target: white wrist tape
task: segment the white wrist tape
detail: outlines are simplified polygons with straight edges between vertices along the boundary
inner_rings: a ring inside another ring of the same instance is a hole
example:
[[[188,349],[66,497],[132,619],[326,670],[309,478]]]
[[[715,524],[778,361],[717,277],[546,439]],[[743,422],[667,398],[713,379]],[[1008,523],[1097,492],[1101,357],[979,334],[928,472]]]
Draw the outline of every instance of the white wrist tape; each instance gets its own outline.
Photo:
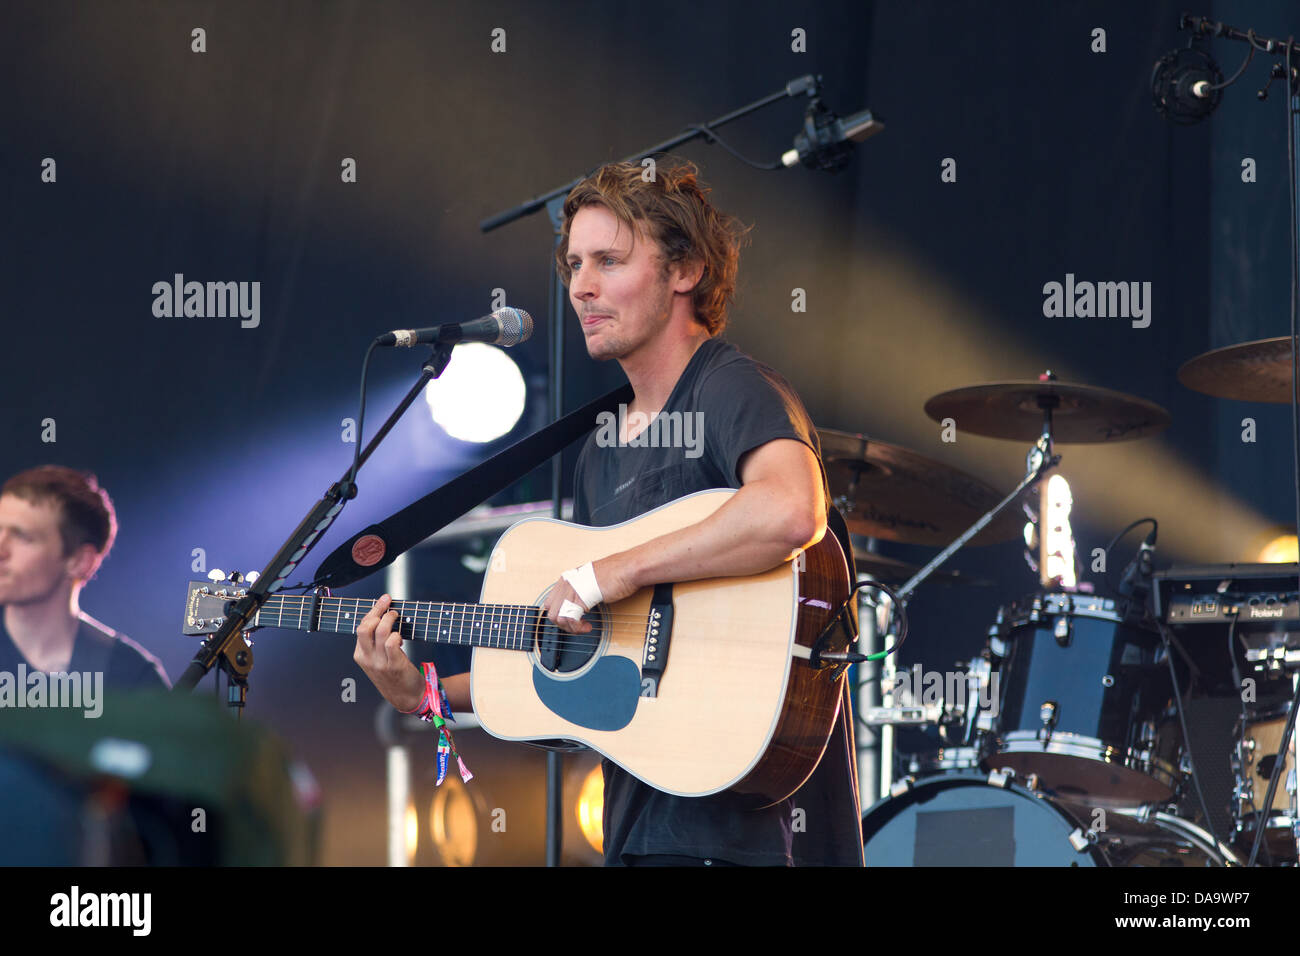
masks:
[[[603,596],[595,576],[592,563],[588,562],[580,567],[562,573],[562,578],[574,589],[578,596],[588,609],[594,608],[603,601]]]
[[[557,617],[563,619],[567,619],[580,620],[585,612],[579,604],[566,600],[561,604]]]

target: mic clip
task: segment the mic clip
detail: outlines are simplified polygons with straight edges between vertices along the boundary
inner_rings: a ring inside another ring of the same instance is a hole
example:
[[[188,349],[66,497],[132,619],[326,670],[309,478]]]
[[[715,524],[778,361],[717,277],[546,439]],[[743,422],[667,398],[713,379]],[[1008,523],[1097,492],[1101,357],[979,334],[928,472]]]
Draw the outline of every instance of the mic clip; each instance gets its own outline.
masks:
[[[795,146],[802,164],[808,168],[837,173],[849,163],[854,146],[840,135],[839,119],[823,102],[820,96],[814,96],[805,111],[804,128],[795,138]]]

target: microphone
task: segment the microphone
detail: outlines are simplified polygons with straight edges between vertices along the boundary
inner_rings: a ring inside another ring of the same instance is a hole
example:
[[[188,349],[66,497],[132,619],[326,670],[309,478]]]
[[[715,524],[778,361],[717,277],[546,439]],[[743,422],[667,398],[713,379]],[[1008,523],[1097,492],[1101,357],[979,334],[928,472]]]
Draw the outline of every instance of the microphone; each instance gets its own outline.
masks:
[[[852,143],[861,142],[884,130],[884,124],[875,119],[870,110],[864,110],[844,118],[838,117],[823,105],[820,98],[815,98],[806,111],[803,131],[796,135],[793,148],[782,155],[781,163],[788,168],[800,163],[810,168],[837,171],[846,165],[852,152]]]
[[[1126,568],[1117,590],[1120,595],[1126,597],[1132,596],[1142,598],[1150,586],[1150,581],[1153,571],[1153,557],[1158,529],[1153,528],[1143,541],[1137,552]]]
[[[375,345],[390,347],[412,347],[422,344],[474,342],[493,344],[508,348],[528,340],[533,332],[533,321],[529,313],[521,309],[508,307],[474,320],[426,328],[398,330],[378,336],[375,340]]]
[[[1223,74],[1213,59],[1200,49],[1189,47],[1167,53],[1154,65],[1150,81],[1155,109],[1179,125],[1190,125],[1206,118],[1218,106],[1222,96]]]

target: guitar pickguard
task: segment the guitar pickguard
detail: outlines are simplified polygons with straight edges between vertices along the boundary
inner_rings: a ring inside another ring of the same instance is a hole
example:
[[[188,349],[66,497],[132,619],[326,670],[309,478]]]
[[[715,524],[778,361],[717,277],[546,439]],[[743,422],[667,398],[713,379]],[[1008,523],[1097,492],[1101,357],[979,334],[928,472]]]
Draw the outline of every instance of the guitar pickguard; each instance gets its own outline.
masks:
[[[554,680],[540,665],[533,668],[533,686],[540,700],[555,714],[576,725],[593,730],[616,731],[627,726],[635,715],[641,691],[639,667],[632,661],[621,656],[601,657],[582,677],[566,680]]]

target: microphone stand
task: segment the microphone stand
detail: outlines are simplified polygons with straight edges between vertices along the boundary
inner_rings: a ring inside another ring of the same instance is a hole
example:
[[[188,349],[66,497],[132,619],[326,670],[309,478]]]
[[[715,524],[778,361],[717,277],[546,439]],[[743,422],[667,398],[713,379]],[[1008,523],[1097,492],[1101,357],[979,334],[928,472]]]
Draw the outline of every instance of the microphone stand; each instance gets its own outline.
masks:
[[[624,158],[622,162],[635,162],[644,157],[664,153],[678,146],[699,138],[714,139],[710,131],[784,99],[804,95],[815,99],[820,91],[820,77],[806,75],[788,83],[783,90],[769,95],[706,123],[688,127],[684,132]],[[564,321],[567,292],[553,266],[548,269],[550,280],[548,301],[550,376],[548,395],[549,419],[556,422],[564,412],[563,393],[565,348]],[[586,177],[580,176],[539,196],[481,221],[480,231],[486,233],[546,208],[554,233],[553,253],[562,240],[563,206],[568,193]],[[562,753],[552,750],[547,755],[546,866],[559,866],[563,831]],[[561,454],[552,458],[551,482],[553,517],[560,519],[563,475]]]
[[[1290,299],[1292,370],[1291,400],[1293,436],[1293,458],[1296,519],[1300,524],[1300,407],[1297,390],[1300,385],[1300,330],[1297,326],[1297,299],[1299,295],[1296,258],[1300,253],[1300,68],[1300,45],[1291,36],[1284,40],[1262,36],[1252,30],[1244,31],[1207,18],[1182,15],[1179,21],[1179,30],[1188,29],[1196,36],[1215,36],[1248,43],[1252,50],[1235,77],[1220,86],[1229,86],[1238,79],[1255,52],[1260,51],[1277,58],[1270,70],[1268,84],[1256,95],[1261,101],[1266,98],[1268,89],[1274,79],[1283,79],[1288,103],[1288,169],[1290,193],[1291,269]],[[1263,843],[1267,822],[1272,813],[1271,803],[1276,791],[1294,731],[1300,699],[1300,681],[1297,681],[1289,715],[1278,748],[1278,756],[1257,824],[1247,866],[1254,866]]]
[[[228,704],[240,715],[247,696],[247,679],[253,665],[253,655],[247,639],[254,616],[270,595],[281,589],[302,560],[333,522],[346,503],[358,494],[354,466],[349,466],[343,477],[329,488],[322,499],[316,503],[264,568],[256,582],[229,604],[223,624],[204,643],[186,670],[174,684],[173,693],[188,693],[215,666],[219,666],[229,679]],[[441,343],[434,346],[422,367],[422,374],[359,455],[355,469],[359,470],[431,379],[439,377],[450,360],[454,344]]]

